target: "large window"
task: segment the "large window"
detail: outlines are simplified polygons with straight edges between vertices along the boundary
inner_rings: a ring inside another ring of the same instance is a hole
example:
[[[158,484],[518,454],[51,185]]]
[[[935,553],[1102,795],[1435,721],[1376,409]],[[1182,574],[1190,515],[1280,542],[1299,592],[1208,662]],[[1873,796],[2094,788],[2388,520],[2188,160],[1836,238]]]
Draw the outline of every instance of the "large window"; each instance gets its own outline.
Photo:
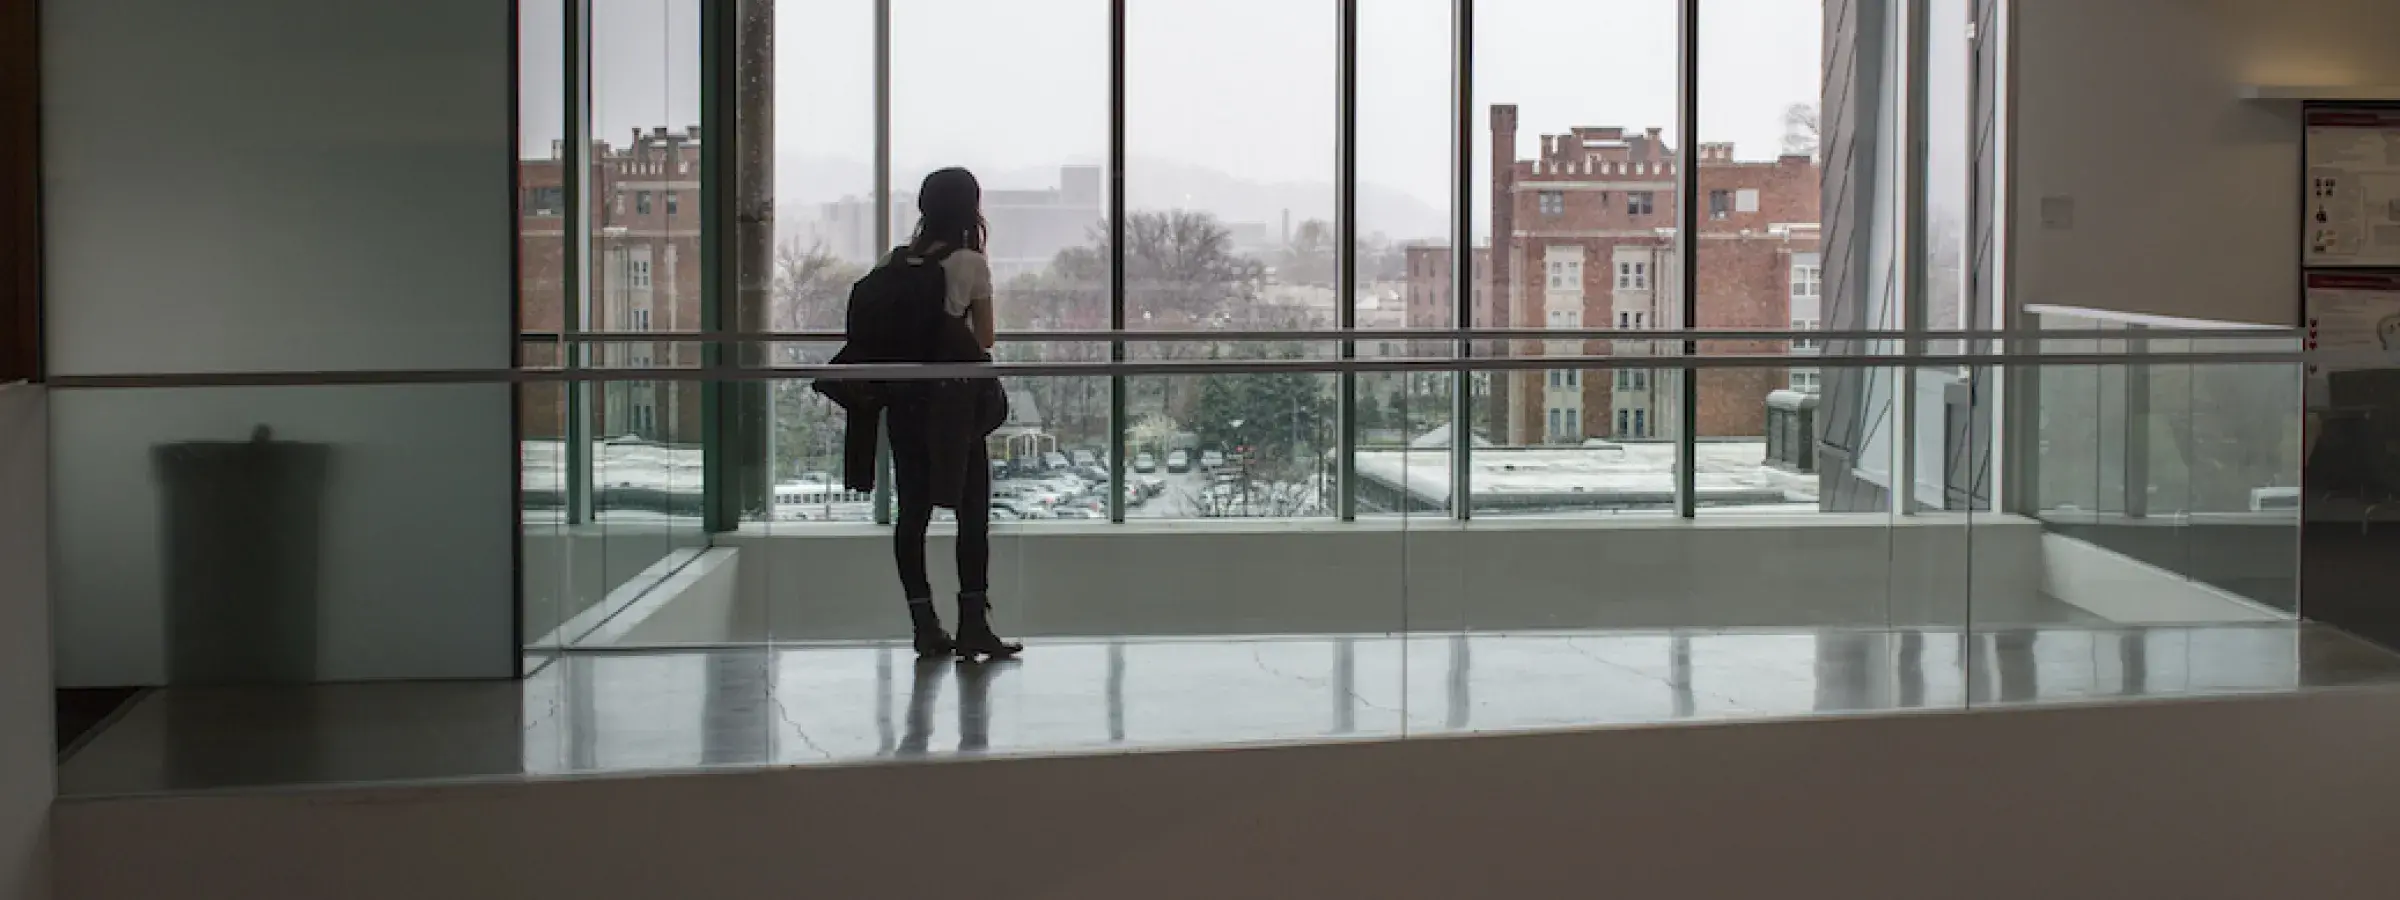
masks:
[[[869,3],[778,3],[774,9],[771,67],[745,73],[745,82],[758,85],[773,113],[772,156],[742,161],[744,166],[765,166],[771,175],[774,218],[767,243],[768,327],[782,333],[837,333],[843,326],[848,289],[909,224],[908,205],[895,199],[877,216],[874,8]],[[772,529],[789,523],[866,522],[876,518],[874,497],[842,490],[844,415],[803,381],[776,381],[767,386],[771,413],[767,444],[770,496],[766,505]],[[773,345],[770,361],[786,365],[826,361],[835,350],[829,342],[792,342]]]
[[[1123,224],[1126,325],[1130,330],[1323,332],[1338,328],[1347,302],[1338,292],[1335,188],[1337,12],[1335,4],[1294,4],[1277,0],[1135,3],[1128,10],[1126,220]],[[1258,373],[1127,379],[1124,445],[1158,464],[1135,479],[1151,496],[1129,514],[1142,517],[1275,518],[1333,514],[1338,379],[1324,374]],[[1135,360],[1259,360],[1332,359],[1339,345],[1321,340],[1139,342],[1127,347]]]
[[[1699,136],[1686,155],[1706,208],[1699,210],[1693,306],[1696,328],[1724,331],[1781,331],[1821,317],[1805,307],[1816,292],[1808,273],[1821,256],[1824,227],[1820,111],[1824,95],[1824,3],[1813,0],[1704,0],[1700,7]],[[1698,375],[1696,436],[1710,452],[1701,454],[1702,476],[1732,474],[1745,458],[1765,458],[1774,394],[1808,382],[1786,369],[1705,370]],[[1820,483],[1813,473],[1768,466],[1757,468],[1759,492],[1699,498],[1701,514],[1759,508],[1818,509]],[[1701,344],[1702,355],[1769,355],[1797,351],[1790,341],[1712,341]]]
[[[1908,3],[1857,7],[1888,19],[1872,29],[1841,20],[1867,87],[1827,74],[1827,8],[1813,0],[1700,0],[1696,58],[1684,58],[1682,0],[1489,0],[1474,5],[1473,71],[1453,72],[1452,4],[1433,0],[1346,4],[1029,2],[997,8],[951,0],[896,0],[886,12],[851,4],[784,4],[774,18],[770,328],[793,333],[838,330],[846,287],[915,227],[915,183],[935,167],[965,165],[983,181],[1003,362],[1330,363],[1342,356],[1609,359],[1601,363],[1341,375],[1297,370],[1009,378],[1012,418],[990,444],[1005,518],[1319,517],[1454,509],[1449,491],[1466,488],[1476,514],[1686,513],[1708,506],[1887,512],[1889,498],[1823,490],[1824,466],[1769,457],[1777,393],[1824,394],[1812,428],[1840,452],[1839,477],[1888,489],[1916,467],[1910,448],[1946,439],[1927,373],[1744,366],[1687,373],[1676,357],[1895,351],[1900,341],[1827,343],[1778,336],[1693,343],[1612,337],[1607,332],[1844,330],[1959,327],[1967,318],[1960,234],[1938,220],[1964,216],[1964,179],[1932,179],[1928,210],[1905,210],[1904,172],[1965,151],[1936,139],[1923,162],[1906,157],[1911,119],[1898,61],[1915,33],[1964,34],[1963,0],[1912,23]],[[835,496],[841,416],[802,384],[774,384],[770,466],[777,495]],[[610,285],[594,285],[606,328],[683,331],[683,248],[625,243],[606,231],[594,234],[594,271],[623,273],[624,317],[608,320]],[[620,179],[593,187],[595,217],[672,233],[694,212],[697,183]],[[1557,337],[1343,341],[1343,329],[1528,329]],[[625,401],[622,419],[643,432],[675,433],[685,404],[663,395]],[[777,521],[875,519],[885,502],[866,502],[771,512]],[[637,146],[676,139],[673,129],[632,132],[621,110],[593,117],[595,138],[625,127]],[[601,347],[602,360],[684,362],[677,347]],[[774,350],[774,363],[822,361],[831,343],[796,339]],[[674,119],[687,91],[670,76],[646,111]],[[1859,134],[1819,134],[1827,103],[1844,106]],[[1118,340],[1028,340],[1024,332],[1098,332],[1122,324]],[[1924,220],[1926,259],[1904,260],[1908,217]],[[1827,176],[1833,140],[1853,140],[1840,183]],[[593,402],[600,435],[619,420],[614,395]],[[680,19],[666,16],[642,40],[676,43]],[[529,216],[556,203],[535,184],[526,194]],[[1591,33],[1612,34],[1609,54],[1586,53]],[[1471,106],[1458,109],[1450,86],[1463,76]],[[1739,488],[1702,496],[1711,475]],[[1426,463],[1454,477],[1417,478]]]
[[[951,0],[899,0],[892,6],[892,187],[896,212],[892,244],[914,235],[917,184],[933,169],[966,166],[981,182],[997,324],[1001,331],[1095,331],[1108,329],[1107,210],[1109,9],[1105,0],[1036,0],[999,4]],[[987,444],[995,464],[994,512],[1003,519],[1049,522],[1105,519],[1109,513],[1110,384],[1104,377],[1007,378],[1011,417]],[[994,353],[1000,361],[1099,363],[1109,359],[1108,343],[1035,343],[1005,337]],[[1128,492],[1127,506],[1138,507],[1147,499]]]
[[[1679,4],[1673,0],[1492,0],[1475,5],[1474,169],[1476,233],[1491,244],[1491,310],[1473,325],[1583,332],[1587,327],[1644,330],[1679,327],[1672,284],[1665,277],[1678,253],[1673,214],[1680,139],[1677,104]],[[1475,399],[1476,439],[1466,463],[1474,516],[1672,514],[1677,494],[1673,444],[1653,444],[1679,432],[1676,375],[1647,369],[1583,370],[1490,372],[1490,395]],[[1504,356],[1649,357],[1677,349],[1651,342],[1572,338],[1499,342],[1486,349]],[[1590,53],[1593,34],[1609,34],[1610,53]],[[1557,77],[1563,59],[1574,59],[1575,77]]]

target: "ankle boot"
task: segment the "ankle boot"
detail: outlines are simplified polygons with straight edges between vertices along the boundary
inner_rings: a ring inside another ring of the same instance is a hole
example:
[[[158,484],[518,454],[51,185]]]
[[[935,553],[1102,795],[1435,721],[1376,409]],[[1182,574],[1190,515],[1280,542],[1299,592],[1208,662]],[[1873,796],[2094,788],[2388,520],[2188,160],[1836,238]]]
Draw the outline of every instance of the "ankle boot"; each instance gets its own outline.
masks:
[[[999,659],[1011,658],[1023,650],[1023,644],[1005,641],[994,633],[989,622],[989,601],[985,592],[966,592],[959,596],[961,628],[954,646],[962,662],[973,662],[977,656]]]
[[[955,650],[955,643],[942,627],[930,598],[908,600],[908,606],[912,620],[914,648],[920,657],[941,657],[950,655]]]

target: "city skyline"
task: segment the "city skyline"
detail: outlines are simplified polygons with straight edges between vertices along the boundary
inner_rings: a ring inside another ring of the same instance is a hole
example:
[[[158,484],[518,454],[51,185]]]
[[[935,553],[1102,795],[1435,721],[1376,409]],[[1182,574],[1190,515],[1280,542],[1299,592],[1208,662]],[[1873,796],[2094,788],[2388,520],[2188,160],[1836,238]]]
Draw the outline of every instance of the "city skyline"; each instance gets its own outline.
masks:
[[[933,0],[896,0],[893,20],[940,24],[894,30],[892,152],[897,180],[917,166],[961,164],[982,171],[1027,171],[1103,161],[1107,142],[1107,5],[1099,0],[1022,0],[1001,6]],[[1223,0],[1209,4],[1142,4],[1128,22],[1129,157],[1184,163],[1263,183],[1330,184],[1334,181],[1334,3],[1302,8],[1275,0]],[[1574,126],[1657,124],[1672,144],[1688,143],[1676,130],[1676,3],[1668,0],[1487,3],[1478,6],[1477,106],[1513,101],[1529,111],[1528,134],[1562,132]],[[1379,0],[1360,8],[1359,179],[1447,212],[1450,179],[1449,4],[1440,0]],[[1701,140],[1734,144],[1742,159],[1769,160],[1780,150],[1787,108],[1820,102],[1823,8],[1818,0],[1709,0],[1701,20]],[[805,163],[864,159],[873,145],[871,5],[786,3],[778,12],[776,148],[780,158]],[[594,131],[603,139],[659,125],[679,129],[698,120],[697,6],[675,0],[623,0],[597,8],[593,49]],[[539,3],[524,6],[522,125],[527,155],[546,153],[562,98],[553,78],[558,10]],[[1488,184],[1488,138],[1479,136],[1474,184]],[[1589,78],[1559,78],[1556,60],[1577,57]],[[777,182],[807,183],[811,173],[780,165]],[[779,184],[779,201],[812,203],[840,197],[796,195]],[[1177,204],[1136,194],[1131,205],[1152,208]],[[1490,197],[1475,200],[1478,234]],[[1528,136],[1516,150],[1522,156],[1536,152]],[[842,85],[844,90],[801,90],[806,85]]]

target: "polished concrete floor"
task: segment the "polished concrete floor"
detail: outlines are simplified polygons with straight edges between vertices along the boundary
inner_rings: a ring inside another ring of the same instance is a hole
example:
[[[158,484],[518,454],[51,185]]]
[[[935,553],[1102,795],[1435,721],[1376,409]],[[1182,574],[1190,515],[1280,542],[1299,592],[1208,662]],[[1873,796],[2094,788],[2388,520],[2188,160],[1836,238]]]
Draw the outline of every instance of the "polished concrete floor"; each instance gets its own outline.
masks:
[[[2295,624],[2182,628],[2013,630],[1964,636],[1955,631],[1560,633],[1039,642],[1019,661],[971,666],[919,662],[902,646],[799,646],[565,655],[522,682],[371,684],[282,689],[171,689],[148,694],[69,759],[60,772],[63,795],[88,796],[253,787],[617,773],[714,767],[846,763],[990,753],[1069,753],[1434,734],[2400,685],[2400,657],[2326,628]]]

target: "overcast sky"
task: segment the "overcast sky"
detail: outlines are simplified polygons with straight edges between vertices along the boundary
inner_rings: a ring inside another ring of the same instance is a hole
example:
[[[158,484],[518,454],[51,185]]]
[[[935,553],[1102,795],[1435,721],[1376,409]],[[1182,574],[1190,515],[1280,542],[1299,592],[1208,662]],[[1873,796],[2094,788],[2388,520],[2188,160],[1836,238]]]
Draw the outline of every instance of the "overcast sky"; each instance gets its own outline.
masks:
[[[1101,0],[894,0],[893,157],[898,180],[936,164],[1040,172],[1064,163],[1103,162],[1107,132],[1107,4]],[[1129,154],[1204,166],[1253,182],[1331,182],[1334,176],[1335,4],[1302,0],[1132,0],[1129,24]],[[1476,103],[1512,102],[1520,106],[1519,156],[1532,155],[1540,135],[1583,125],[1661,126],[1676,146],[1676,0],[1484,0],[1477,5]],[[1447,209],[1450,4],[1445,0],[1363,0],[1360,45],[1360,178]],[[1780,149],[1787,107],[1819,100],[1822,75],[1823,0],[1706,0],[1702,17],[1701,138],[1735,143],[1742,158],[1771,159]],[[781,0],[777,7],[776,128],[778,156],[868,163],[872,152],[872,3],[867,0]],[[598,134],[617,142],[636,126],[681,126],[698,122],[697,4],[689,0],[595,0],[594,91]],[[546,155],[558,111],[559,13],[554,1],[525,0],[523,105],[527,151]],[[1934,153],[1963,152],[1963,118],[1955,140],[1937,133]]]

